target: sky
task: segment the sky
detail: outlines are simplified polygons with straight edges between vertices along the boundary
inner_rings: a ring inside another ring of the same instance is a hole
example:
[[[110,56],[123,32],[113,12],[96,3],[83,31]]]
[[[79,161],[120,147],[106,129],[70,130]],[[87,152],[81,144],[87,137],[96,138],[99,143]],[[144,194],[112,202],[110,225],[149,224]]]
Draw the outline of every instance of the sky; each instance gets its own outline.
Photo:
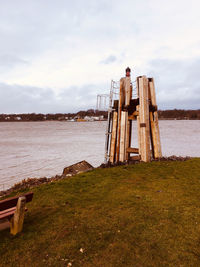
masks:
[[[199,0],[170,0],[166,1],[156,0],[56,0],[0,0],[0,113],[26,113],[31,112],[40,113],[75,112],[96,107],[96,95],[109,93],[111,78],[117,81],[124,76],[125,69],[128,65],[132,70],[132,82],[138,76],[143,75],[154,77],[157,97],[157,102],[159,109],[172,109],[176,108],[189,109],[200,109],[200,18],[199,14],[200,4]]]

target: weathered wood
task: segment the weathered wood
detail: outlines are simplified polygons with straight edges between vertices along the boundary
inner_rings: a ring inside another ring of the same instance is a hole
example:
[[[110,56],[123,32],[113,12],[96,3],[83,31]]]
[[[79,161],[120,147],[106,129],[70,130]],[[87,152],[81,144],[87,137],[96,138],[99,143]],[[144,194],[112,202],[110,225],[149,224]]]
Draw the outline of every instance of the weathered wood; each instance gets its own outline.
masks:
[[[136,117],[140,114],[139,113],[138,111],[134,111],[131,115],[128,116],[129,120],[133,120],[137,118]]]
[[[127,150],[130,146],[130,132],[131,122],[132,121],[128,120],[128,113],[126,110],[125,119],[125,124],[126,122],[125,130],[126,128],[125,137],[125,160],[128,160],[129,158],[129,153],[128,155]]]
[[[157,110],[153,112],[150,112],[150,122],[151,126],[152,142],[153,157],[156,158],[161,158],[162,156],[161,146],[160,137],[159,127],[158,118],[158,114]],[[156,101],[155,88],[154,83],[154,79],[152,78],[148,78],[150,99],[152,106],[157,107]]]
[[[139,155],[141,155],[141,144],[140,129],[140,119],[139,106],[140,108],[139,103],[139,77],[137,77],[136,81],[137,93],[138,101],[138,105],[136,107],[136,112],[138,113],[137,118],[137,133],[138,141],[139,151]]]
[[[132,135],[132,122],[130,119],[129,124],[129,144],[128,148],[131,147]],[[128,155],[128,160],[130,156],[131,155]]]
[[[68,177],[66,176],[71,176],[76,174],[86,172],[92,170],[93,170],[94,167],[86,161],[84,160],[82,161],[77,163],[64,168],[63,170],[63,174],[61,175]]]
[[[125,152],[126,138],[125,140],[126,134],[126,116],[127,112],[123,111],[120,113],[122,113],[121,118],[121,126],[120,130],[121,128],[120,139],[120,149],[119,160],[120,162],[124,162],[125,160]]]
[[[8,209],[0,212],[0,221],[6,219],[10,219],[14,214],[15,213],[16,207],[14,207],[9,209]],[[25,208],[25,212],[26,211],[29,209]]]
[[[148,81],[146,77],[147,76],[141,76],[143,77],[139,78],[139,126],[139,137],[140,135],[139,147],[141,158],[141,160],[145,162],[149,162],[150,160],[150,139],[149,134],[150,136],[149,127],[149,109],[148,90]]]
[[[124,80],[125,98],[125,106],[126,106],[130,105],[131,95],[131,81],[130,77],[125,77]]]
[[[124,78],[121,78],[120,81],[120,87],[118,107],[118,125],[117,138],[116,155],[116,162],[119,162],[120,148],[120,144],[121,136],[120,138],[121,130],[121,117],[122,107],[124,91]]]
[[[14,208],[5,209],[7,210],[0,211],[0,220],[10,218],[8,217],[13,216],[16,209],[16,207],[12,207]]]
[[[14,235],[15,235],[20,232],[21,232],[23,228],[24,216],[25,211],[26,197],[22,196],[23,197],[19,197],[16,208],[14,215],[11,220],[10,233]]]
[[[4,230],[8,228],[10,228],[10,222],[6,219],[0,222],[0,231]]]
[[[127,109],[125,116],[125,122],[126,126],[125,127],[126,131],[125,136],[125,160],[128,160],[129,158],[129,153],[126,152],[127,148],[130,147],[130,131],[131,123],[128,118],[128,111]],[[132,94],[132,90],[131,81],[130,77],[126,77],[125,80],[125,103],[126,109],[130,104],[130,102]]]
[[[129,153],[139,154],[139,149],[137,148],[133,148],[129,147],[127,150],[128,154]]]
[[[18,200],[19,196],[15,196],[17,197],[13,197],[5,199],[1,201],[0,202],[0,211],[3,211],[11,208],[16,207]],[[33,197],[33,192],[29,192],[23,195],[26,199],[26,203],[29,202],[31,202]]]
[[[155,129],[154,124],[155,126],[153,119],[153,113],[151,112],[149,112],[150,122],[150,135],[151,149],[152,147],[151,154],[154,159],[155,159],[154,144],[152,131],[153,133],[155,131],[154,127]]]
[[[141,156],[139,155],[137,156],[132,156],[131,155],[130,160],[134,161],[138,161],[141,160]]]
[[[113,112],[113,117],[112,132],[111,140],[110,151],[110,162],[113,163],[114,163],[115,157],[116,146],[117,134],[117,125],[118,115],[116,111]]]

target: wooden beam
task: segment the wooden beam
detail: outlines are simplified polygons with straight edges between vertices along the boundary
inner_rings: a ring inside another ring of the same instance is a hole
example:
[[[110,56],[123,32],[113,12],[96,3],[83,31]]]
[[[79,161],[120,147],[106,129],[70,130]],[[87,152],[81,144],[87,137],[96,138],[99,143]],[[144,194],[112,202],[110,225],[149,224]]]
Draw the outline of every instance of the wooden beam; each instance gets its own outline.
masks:
[[[122,113],[121,118],[121,126],[120,141],[120,149],[119,160],[120,162],[124,162],[125,160],[125,147],[126,143],[125,145],[126,129],[126,113],[128,113],[124,111],[120,112]]]
[[[125,116],[125,125],[126,123],[125,130],[125,160],[128,160],[129,158],[129,153],[126,152],[127,148],[130,146],[130,133],[131,123],[128,118],[128,111],[127,109]],[[125,82],[124,88],[125,86],[125,103],[126,109],[130,104],[130,102],[132,94],[131,80],[130,77],[125,77],[124,84]]]
[[[160,138],[159,125],[158,118],[158,114],[157,110],[153,112],[150,112],[150,121],[152,137],[152,143],[153,157],[156,158],[161,158],[162,156],[161,145]],[[154,83],[154,79],[152,78],[148,78],[149,88],[150,99],[152,104],[152,106],[157,107],[156,100],[155,88]]]
[[[148,80],[145,75],[138,79],[140,80],[139,81],[139,125],[140,144],[140,149],[141,160],[145,162],[149,162],[150,160],[150,140],[149,121],[149,108],[148,89]]]
[[[125,77],[124,80],[125,98],[125,104],[126,106],[130,105],[131,95],[132,95],[131,92],[131,81],[130,77]]]
[[[22,197],[19,197],[16,208],[14,215],[11,220],[11,224],[10,231],[11,234],[15,235],[20,232],[22,231],[23,227],[24,218],[25,210],[26,199],[23,195]]]
[[[128,119],[131,120],[136,120],[138,115],[139,115],[139,112],[138,111],[134,111],[131,115],[128,116]]]
[[[120,139],[121,129],[121,118],[122,106],[123,98],[124,82],[124,78],[121,78],[120,81],[120,89],[119,96],[118,113],[118,122],[117,139],[116,156],[116,162],[119,162],[120,148],[120,141],[121,137]]]
[[[128,154],[127,150],[130,146],[130,142],[131,130],[131,122],[128,118],[128,113],[126,110],[125,119],[126,125],[125,130],[126,128],[125,139],[125,160],[128,160],[129,158],[129,152]]]
[[[16,207],[18,200],[19,196],[15,196],[15,197],[6,198],[6,199],[0,201],[0,211],[3,211],[10,208]],[[29,192],[23,195],[26,199],[26,203],[29,202],[31,202],[33,197],[33,192]]]
[[[137,161],[141,160],[141,156],[139,155],[137,156],[132,156],[131,155],[130,160]]]
[[[128,154],[129,153],[139,154],[139,149],[137,148],[133,148],[129,147],[127,150]]]
[[[140,128],[140,115],[139,110],[140,104],[139,106],[140,101],[139,96],[139,78],[141,77],[137,77],[136,81],[137,93],[138,101],[138,105],[136,107],[136,111],[138,112],[137,121],[137,130],[138,142],[139,150],[139,154],[141,154],[141,143]]]
[[[113,113],[113,117],[112,132],[111,140],[110,151],[110,160],[108,160],[112,163],[114,163],[115,157],[116,146],[117,134],[117,126],[118,114],[115,110]]]

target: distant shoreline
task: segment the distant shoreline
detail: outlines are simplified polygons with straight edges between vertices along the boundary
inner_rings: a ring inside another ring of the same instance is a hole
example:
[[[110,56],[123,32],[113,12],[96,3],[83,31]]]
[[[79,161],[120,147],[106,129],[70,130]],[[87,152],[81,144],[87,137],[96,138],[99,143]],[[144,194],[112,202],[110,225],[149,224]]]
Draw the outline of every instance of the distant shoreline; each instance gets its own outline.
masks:
[[[19,122],[23,121],[24,122],[29,121],[33,122],[34,121],[78,121],[103,121],[107,120],[108,115],[108,111],[103,111],[91,109],[90,109],[86,111],[79,111],[75,113],[50,113],[46,114],[38,113],[26,113],[0,114],[0,122]],[[158,110],[158,114],[159,120],[200,120],[200,109],[196,110],[172,109],[174,110]]]
[[[89,121],[84,120],[78,121],[62,120],[36,120],[38,121],[34,120],[14,120],[4,121],[0,121],[0,123],[3,122],[1,123],[16,122],[20,122],[18,123],[23,122],[71,122],[69,123],[76,122],[98,122],[107,121],[107,119],[102,119],[100,120],[96,120],[92,121],[88,120]],[[182,120],[189,121],[196,121],[200,120],[198,117],[197,119],[191,118],[192,119],[188,118],[189,119],[183,118],[159,118],[159,121],[163,121],[168,120],[172,121],[175,120],[180,120],[184,121]]]

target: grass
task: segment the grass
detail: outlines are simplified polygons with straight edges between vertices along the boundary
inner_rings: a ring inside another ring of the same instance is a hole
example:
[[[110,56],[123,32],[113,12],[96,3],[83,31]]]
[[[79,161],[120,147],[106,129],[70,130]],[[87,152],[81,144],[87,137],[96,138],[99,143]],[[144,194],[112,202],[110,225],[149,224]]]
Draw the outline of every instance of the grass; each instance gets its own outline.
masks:
[[[9,234],[9,230],[0,231],[0,266],[70,266],[69,262],[74,266],[118,266],[200,266],[200,159],[193,159],[185,162],[160,162],[144,163],[136,165],[123,166],[107,169],[99,169],[45,185],[33,189],[34,193],[33,201],[28,206],[28,211],[25,217],[23,232],[13,237]]]

